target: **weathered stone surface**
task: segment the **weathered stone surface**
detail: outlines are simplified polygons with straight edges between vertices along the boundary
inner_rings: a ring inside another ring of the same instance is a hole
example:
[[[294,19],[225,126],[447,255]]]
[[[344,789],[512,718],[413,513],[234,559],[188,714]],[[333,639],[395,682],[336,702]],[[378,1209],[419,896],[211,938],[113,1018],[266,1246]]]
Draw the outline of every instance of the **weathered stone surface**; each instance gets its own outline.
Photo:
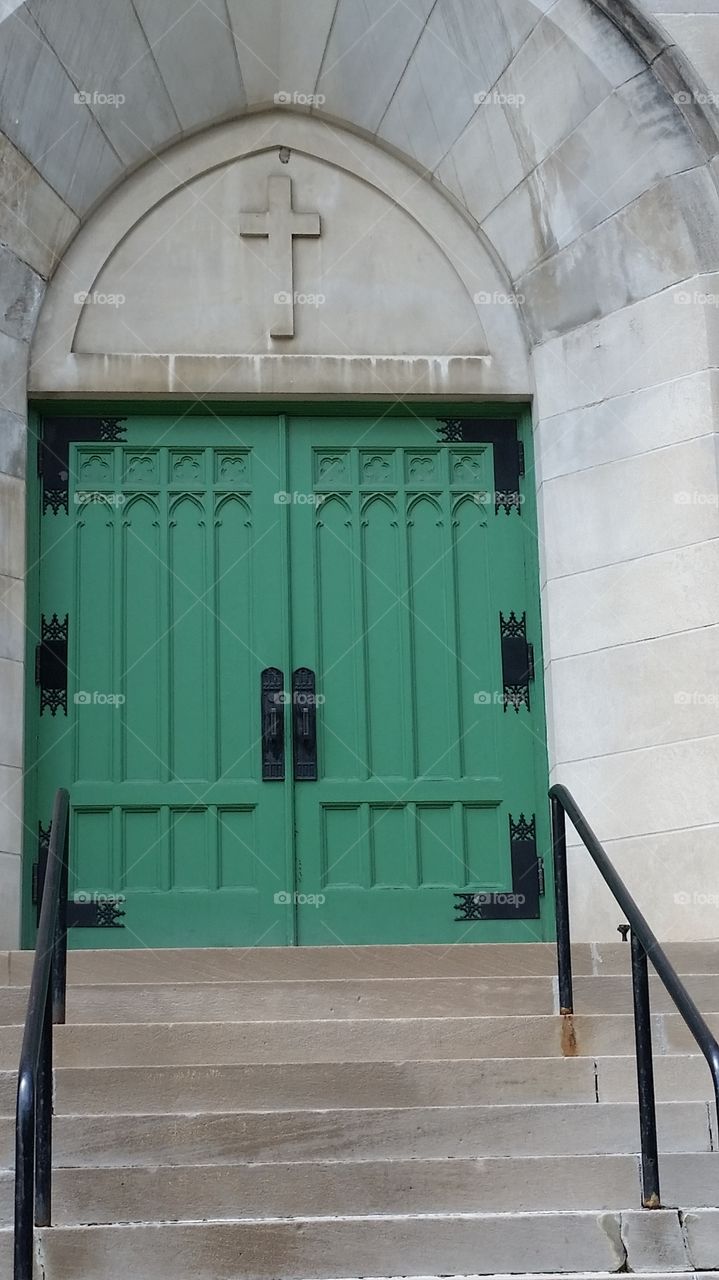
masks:
[[[398,147],[408,146],[410,154],[426,169],[434,170],[476,111],[475,95],[485,87],[473,73],[465,56],[459,56],[455,41],[460,34],[462,25],[449,27],[444,12],[450,5],[438,5],[433,11],[410,60],[380,126],[381,136]],[[438,77],[440,82],[453,85],[453,92],[434,96],[431,87]]]
[[[710,0],[711,8],[707,5],[704,10],[693,0],[691,7],[687,12],[682,12],[680,4],[675,2],[661,15],[663,24],[670,36],[686,53],[706,83],[709,90],[716,95],[719,91],[719,10],[714,0]]]
[[[694,628],[713,627],[719,610],[719,542],[713,539],[706,542],[639,558],[578,574],[552,579],[545,586],[545,633],[557,661],[575,654],[593,652],[606,646],[630,644]],[[614,602],[611,611],[604,607],[607,600]]]
[[[715,1209],[699,1213],[690,1211],[684,1215],[684,1228],[686,1235],[687,1249],[692,1266],[698,1269],[716,1270],[719,1266],[719,1210]]]
[[[57,1029],[57,1066],[80,1067],[91,1058],[98,1066],[189,1065],[200,1063],[217,1066],[253,1063],[398,1061],[455,1058],[564,1057],[567,1049],[563,1022],[555,1016],[519,1016],[477,1018],[345,1020],[269,1021],[160,1024],[71,1024]],[[581,1015],[574,1019],[575,1044],[577,1055],[624,1054],[630,1052],[634,1042],[632,1015]],[[655,1018],[657,1045],[672,1052],[684,1051],[694,1045],[678,1015],[659,1015]],[[0,1070],[11,1070],[19,1053],[21,1027],[0,1027]],[[708,1014],[709,1026],[719,1026],[719,1014]]]
[[[99,6],[90,0],[74,0],[59,7],[50,0],[29,0],[25,8],[31,12],[49,47],[53,49],[78,92],[90,96],[89,109],[100,128],[124,163],[133,164],[146,160],[180,133],[180,125],[154,60],[150,46],[130,0],[113,0],[111,7]]]
[[[678,123],[675,104],[648,71],[632,79],[609,95],[527,179],[527,190],[517,189],[483,221],[483,226],[516,280],[540,258],[571,242],[625,206],[666,175],[695,167],[706,159],[689,130]],[[633,146],[634,122],[640,120],[646,148],[637,156]],[[614,140],[611,148],[604,144],[608,137]]]
[[[0,107],[0,126],[16,146],[38,170],[44,179],[75,212],[84,211],[122,172],[122,165],[87,107],[74,101],[78,89],[68,75],[32,17],[23,6],[0,23],[0,55],[4,69]]]
[[[546,1274],[578,1266],[601,1279],[623,1267],[664,1280],[713,1258],[716,1214],[700,1209],[714,1198],[711,1125],[698,1068],[704,1061],[666,1051],[693,1046],[676,1014],[654,1018],[658,1097],[690,1096],[698,1101],[660,1103],[658,1112],[664,1210],[650,1214],[640,1210],[636,1085],[631,1016],[576,1016],[574,1047],[581,1056],[524,1058],[528,1026],[536,1046],[550,1026],[567,1049],[558,1018],[446,1018],[445,1060],[418,1061],[417,1020],[379,1021],[368,1040],[363,1020],[346,1020],[340,1042],[383,1057],[318,1062],[334,1035],[328,1022],[257,1022],[280,991],[274,970],[286,951],[261,956],[265,980],[226,990],[234,1000],[255,1000],[247,1023],[58,1027],[59,1058],[78,1053],[83,1066],[59,1068],[56,1078],[54,1228],[37,1240],[47,1280],[119,1280],[122,1271],[149,1276],[236,1277],[239,1255],[245,1275],[338,1276],[361,1272],[459,1274]],[[600,975],[626,971],[626,943],[578,949],[576,958],[594,971],[576,980],[576,1005],[614,1007],[619,997],[629,1001],[629,978]],[[141,956],[154,983],[71,990],[76,1001],[92,992],[97,1017],[110,1000],[129,1017],[131,1004],[158,1001],[169,957],[154,953]],[[12,1213],[13,1076],[9,1067],[0,1076],[0,1254]],[[673,958],[682,970],[705,967],[710,971],[688,983],[705,1008],[715,998],[718,943],[674,947]],[[217,1045],[232,1053],[242,1041],[268,1060],[245,1066],[168,1066],[173,1058],[196,1050],[207,1065]],[[368,948],[362,959],[382,969],[405,958],[441,966],[446,947]],[[19,1009],[27,992],[7,984],[9,962],[29,959],[0,953],[0,997]],[[190,952],[174,961],[187,967],[242,960],[246,952]],[[429,990],[427,977],[388,983],[389,1006]],[[307,982],[284,983],[309,1008],[343,985],[335,980],[311,993]],[[188,1009],[200,988],[177,985],[177,971],[162,995]],[[163,1066],[126,1068],[115,1065],[129,1050],[150,1059],[160,1046]],[[342,950],[295,952],[330,972]],[[466,1023],[480,1058],[456,1060]],[[71,957],[79,966],[129,957],[105,952]],[[0,1031],[0,1053],[19,1043],[20,1026]],[[522,947],[492,948],[505,972]],[[511,1035],[513,1059],[490,1058],[505,1033]],[[517,994],[548,978],[517,978]],[[345,992],[360,998],[357,980],[348,979]],[[552,949],[535,947],[535,960]],[[387,1060],[402,1045],[402,1059]]]
[[[24,687],[24,668],[21,662],[0,658],[0,704],[4,709],[4,714],[0,722],[0,763],[15,767],[22,767],[22,706]]]
[[[50,276],[63,249],[78,227],[78,217],[8,139],[0,134],[0,240],[14,251],[17,256],[45,278]]]
[[[534,340],[540,342],[622,308],[696,274],[714,269],[719,259],[719,224],[716,217],[714,185],[706,167],[658,183],[620,212],[557,253],[518,281],[518,290],[526,299],[524,310]]]
[[[719,404],[719,374],[712,369],[704,369],[675,380],[645,387],[624,396],[617,396],[539,420],[534,435],[535,464],[538,484],[558,476],[643,454],[714,432],[714,416]]]
[[[29,354],[27,344],[0,331],[0,408],[7,410],[17,418],[23,419],[27,411],[27,381]]]
[[[44,292],[44,283],[39,275],[9,249],[0,246],[0,330],[12,337],[28,342],[34,331],[37,316]]]
[[[105,950],[95,952],[71,951],[67,959],[70,982],[83,985],[119,983],[265,981],[324,979],[402,979],[531,976],[553,976],[556,972],[556,949],[551,943],[491,944],[465,944],[448,948],[440,945],[409,945],[351,948],[340,946],[289,948],[219,949]],[[16,952],[11,957],[12,983],[23,985],[28,984],[33,956],[27,952]],[[573,947],[573,967],[576,973],[591,974],[595,961],[589,945]]]
[[[233,1164],[241,1162],[341,1161],[570,1156],[636,1153],[639,1147],[637,1107],[631,1104],[566,1104],[551,1106],[456,1107],[320,1110],[157,1115],[58,1117],[54,1132],[55,1163],[59,1167],[91,1169],[99,1165],[106,1168]],[[660,1104],[658,1125],[662,1150],[677,1152],[710,1152],[710,1140],[706,1105],[700,1102]],[[0,1165],[8,1169],[12,1149],[13,1123],[0,1119]]]
[[[24,520],[25,482],[13,476],[0,474],[0,576],[4,576],[22,579],[25,565],[25,541]]]
[[[317,91],[324,96],[323,110],[339,118],[352,119],[361,127],[371,131],[377,129],[422,31],[424,22],[433,6],[431,0],[414,0],[390,12],[382,0],[372,0],[371,4],[360,9],[353,0],[339,0],[317,85]],[[371,83],[372,93],[366,92]]]
[[[173,0],[134,0],[134,6],[177,116],[184,130],[190,131],[241,111],[247,103],[237,56],[228,27],[228,10],[224,0],[203,0],[179,13]]]
[[[556,478],[543,484],[540,496],[543,509],[546,572],[549,579],[627,561],[639,556],[703,542],[719,536],[719,518],[714,475],[714,443],[711,436],[701,436],[693,441]],[[582,528],[582,538],[572,541],[571,529]]]
[[[0,936],[10,940],[14,939],[19,943],[20,919],[21,882],[21,858],[16,854],[0,852],[0,874],[3,891],[0,900]]]
[[[506,979],[405,979],[258,983],[165,983],[70,987],[67,1014],[70,1023],[152,1023],[157,1022],[210,1023],[256,1016],[300,1022],[307,1018],[333,1020],[351,1015],[357,1019],[406,1016],[462,1016],[524,1013],[534,1015],[556,1011],[555,978],[516,978]],[[628,977],[577,977],[575,983],[576,1007],[584,1014],[631,1013],[631,985]],[[11,1025],[21,1022],[29,990],[26,986],[0,987],[0,1024]],[[688,990],[704,1012],[719,1012],[716,977],[695,975],[685,979]],[[658,979],[652,979],[652,1007],[655,1012],[675,1012],[675,1007]]]
[[[553,978],[369,979],[263,983],[216,983],[110,986],[94,985],[73,990],[69,996],[68,1019],[74,1022],[102,1021],[157,1022],[218,1022],[226,1019],[239,1020],[260,1014],[263,1018],[289,1020],[351,1018],[476,1016],[521,1013],[548,1014],[554,1011]],[[0,989],[0,1021],[13,1021],[3,1011],[4,994]]]
[[[0,408],[0,472],[23,480],[26,473],[27,429],[24,419],[6,409]]]
[[[48,1280],[125,1280],[126,1273],[161,1276],[161,1268],[171,1266],[175,1280],[236,1280],[238,1256],[242,1258],[244,1274],[254,1277],[350,1276],[352,1256],[362,1256],[367,1273],[418,1274],[433,1270],[437,1274],[466,1275],[480,1268],[483,1274],[495,1274],[506,1266],[518,1273],[531,1264],[545,1272],[561,1266],[568,1270],[617,1270],[624,1254],[618,1238],[618,1220],[606,1215],[572,1214],[556,1223],[551,1216],[518,1215],[508,1236],[505,1218],[486,1215],[386,1218],[379,1232],[376,1218],[208,1225],[196,1228],[178,1225],[119,1228],[104,1227],[54,1230],[42,1234],[42,1246]]]
[[[553,674],[553,695],[556,718],[555,759],[558,765],[566,760],[675,743],[716,733],[719,720],[719,667],[717,657],[719,628],[712,626],[555,660]]]
[[[488,92],[488,97],[450,151],[462,195],[473,215],[481,221],[521,180],[529,169],[547,157],[614,89],[643,69],[643,63],[611,24],[583,0],[562,0],[552,6],[546,18],[538,22],[498,81],[489,78],[477,87]],[[561,92],[552,92],[549,87],[561,83]]]
[[[655,1056],[655,1088],[657,1101],[684,1100],[710,1100],[713,1090],[710,1073],[705,1058],[697,1052],[672,1055],[664,1054]],[[605,1102],[631,1102],[636,1098],[637,1088],[636,1062],[634,1057],[613,1056],[596,1058],[596,1079],[598,1100]],[[689,1196],[683,1200],[685,1204],[696,1202]]]
[[[239,1218],[417,1213],[550,1211],[560,1202],[564,1209],[619,1209],[637,1199],[638,1159],[632,1156],[596,1157],[412,1160],[269,1164],[264,1163],[131,1169],[56,1170],[53,1187],[54,1226],[144,1221],[150,1204],[157,1220],[230,1220]],[[12,1224],[12,1174],[0,1174],[0,1226]]]
[[[23,799],[23,771],[18,767],[0,765],[0,851],[19,855],[21,850],[23,821],[22,803]],[[0,976],[4,967],[0,962]]]
[[[0,657],[18,662],[24,661],[25,653],[24,608],[24,582],[20,579],[0,575]]]
[[[261,1064],[217,1067],[63,1068],[56,1073],[57,1114],[206,1112],[230,1112],[240,1098],[244,1107],[266,1111],[307,1108],[329,1108],[475,1105],[480,1097],[485,1104],[594,1102],[596,1097],[594,1064],[589,1058],[469,1060],[436,1061]],[[632,1102],[636,1083],[632,1061],[627,1069],[610,1083],[616,1094],[608,1101]],[[0,1115],[13,1116],[15,1104],[11,1072],[0,1073]],[[692,1101],[706,1098],[707,1072],[701,1078],[702,1090],[681,1095],[681,1081],[673,1075],[671,1098]]]
[[[712,300],[719,297],[719,283],[716,275],[696,276],[690,284],[676,286],[577,329],[567,335],[552,339],[535,348],[534,359],[540,417],[549,417],[674,380],[713,366],[719,319],[719,306]]]
[[[299,6],[289,0],[237,0],[228,0],[227,9],[247,100],[251,105],[272,103],[278,93],[291,98],[283,103],[291,110],[293,105],[309,107],[316,85],[335,8],[335,0],[317,0],[309,6]]]
[[[445,1058],[498,1058],[532,1056],[563,1057],[562,1026],[554,1016],[424,1019],[307,1021],[302,1024],[274,1021],[209,1024],[78,1024],[57,1028],[57,1065],[80,1066],[90,1057],[99,1065],[191,1065],[200,1062],[209,1065],[273,1062],[400,1061]],[[575,1020],[579,1053],[628,1053],[633,1043],[632,1018],[619,1015],[591,1015]],[[0,1069],[9,1069],[16,1061],[20,1043],[20,1027],[0,1027]]]
[[[663,1210],[626,1212],[621,1215],[621,1239],[626,1249],[628,1267],[639,1272],[658,1268],[672,1271],[681,1271],[689,1269],[691,1264],[679,1216],[675,1210]]]
[[[645,751],[623,752],[606,757],[572,761],[561,766],[562,780],[592,814],[593,825],[602,839],[610,841],[645,835],[643,857],[649,859],[655,832],[714,826],[719,823],[719,798],[706,783],[711,771],[719,765],[719,736],[658,746]],[[656,911],[661,905],[663,895],[673,895],[675,878],[681,884],[686,868],[672,865],[668,875],[663,881],[662,894],[656,894],[656,877],[647,882],[647,890],[652,896],[649,902],[644,896],[644,907],[650,912],[654,909],[654,924],[661,930],[666,920],[657,923]],[[676,940],[686,936],[689,922],[683,919],[683,932],[668,935]],[[689,925],[690,936],[696,936]],[[611,856],[618,856],[614,847]],[[716,936],[716,928],[709,936]]]

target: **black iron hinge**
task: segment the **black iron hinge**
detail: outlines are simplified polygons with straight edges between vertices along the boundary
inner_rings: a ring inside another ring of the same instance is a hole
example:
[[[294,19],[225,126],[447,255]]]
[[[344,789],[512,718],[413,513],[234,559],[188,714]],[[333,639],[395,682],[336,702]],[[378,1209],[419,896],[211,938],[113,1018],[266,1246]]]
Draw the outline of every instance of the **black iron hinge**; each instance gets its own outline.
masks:
[[[524,444],[518,439],[518,422],[513,419],[449,419],[438,419],[437,431],[439,440],[444,444],[469,443],[485,443],[493,446],[495,492],[494,497],[495,513],[502,511],[507,515],[520,512],[523,499],[518,481],[525,473]]]
[[[96,441],[113,442],[122,441],[127,428],[120,424],[127,420],[123,418],[86,418],[82,417],[64,418],[43,418],[41,438],[38,443],[38,473],[43,479],[43,491],[42,510],[44,514],[50,511],[56,516],[61,510],[68,514],[68,503],[70,444]]]
[[[507,616],[500,612],[500,636],[502,659],[503,685],[503,704],[505,713],[512,706],[518,715],[520,708],[525,705],[527,710],[531,710],[530,692],[530,682],[535,680],[534,648],[527,638],[527,617],[525,612],[519,617],[513,611]]]
[[[119,921],[127,915],[124,909],[126,901],[124,895],[88,894],[77,894],[67,903],[67,928],[87,928],[122,929],[126,926]]]
[[[55,614],[48,620],[43,613],[41,617],[41,637],[35,652],[35,683],[40,689],[40,715],[48,708],[54,718],[59,709],[67,716],[67,671],[69,614],[62,619]]]
[[[126,915],[124,908],[126,901],[124,895],[78,893],[67,901],[66,928],[122,928],[126,927],[119,921]],[[38,822],[38,857],[32,868],[32,902],[36,909],[36,920],[39,924],[49,851],[51,824],[46,827]]]
[[[508,814],[511,873],[511,889],[504,891],[482,891],[455,893],[455,922],[460,923],[477,922],[495,920],[525,920],[538,919],[540,915],[539,897],[544,893],[544,873],[542,861],[537,852],[535,814],[527,818],[523,812],[517,821]]]

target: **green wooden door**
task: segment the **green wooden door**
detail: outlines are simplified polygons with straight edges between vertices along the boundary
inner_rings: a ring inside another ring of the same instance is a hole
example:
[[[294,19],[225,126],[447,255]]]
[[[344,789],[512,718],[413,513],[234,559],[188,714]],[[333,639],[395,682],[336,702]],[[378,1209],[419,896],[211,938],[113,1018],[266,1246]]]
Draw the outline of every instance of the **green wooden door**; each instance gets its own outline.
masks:
[[[523,620],[534,593],[525,560],[527,526],[507,494],[506,507],[496,502],[495,448],[491,442],[450,443],[438,438],[438,421],[414,416],[348,425],[344,418],[290,421],[289,432],[293,482],[291,565],[293,663],[317,672],[318,782],[295,784],[300,943],[307,944],[517,939],[543,937],[538,915],[541,872],[536,859],[536,840],[545,838],[541,700],[534,690],[504,691],[502,619]]]
[[[41,663],[29,802],[41,825],[59,783],[72,785],[72,892],[94,908],[117,893],[124,898],[122,928],[76,928],[73,946],[265,945],[518,939],[547,937],[538,852],[546,847],[544,739],[540,693],[525,671],[528,635],[538,644],[531,516],[497,490],[512,424],[440,424],[435,417],[370,416],[127,416],[118,427],[82,419],[45,423],[45,463],[40,492],[39,623],[48,638]],[[280,696],[272,699],[274,729],[285,726],[284,777],[265,781],[268,725],[260,694],[268,668],[282,673]],[[66,697],[51,657],[67,615]],[[316,770],[297,767],[312,738],[301,736],[316,722]],[[293,692],[293,671],[313,672],[315,696]]]
[[[126,898],[123,930],[73,929],[73,945],[169,946],[286,943],[293,940],[293,909],[273,900],[293,873],[287,788],[261,782],[259,753],[260,677],[265,665],[288,666],[288,637],[286,540],[274,498],[284,461],[284,437],[277,418],[245,418],[236,423],[192,417],[182,420],[131,417],[122,422],[123,441],[70,443],[68,507],[42,515],[41,603],[44,616],[69,614],[67,716],[43,713],[39,722],[39,816],[50,812],[52,788],[71,778],[73,888],[86,896],[121,894]]]

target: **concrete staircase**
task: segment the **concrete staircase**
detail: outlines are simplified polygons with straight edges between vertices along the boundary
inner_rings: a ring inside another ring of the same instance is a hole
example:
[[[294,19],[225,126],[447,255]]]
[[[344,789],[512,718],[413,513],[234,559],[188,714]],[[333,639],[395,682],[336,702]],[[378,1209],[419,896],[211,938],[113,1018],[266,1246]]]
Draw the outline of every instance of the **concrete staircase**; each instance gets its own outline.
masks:
[[[663,1211],[639,1210],[638,1136],[627,944],[574,948],[577,1018],[557,1017],[553,947],[537,945],[156,952],[83,952],[70,956],[67,1026],[57,1031],[54,1227],[38,1232],[38,1276],[45,1280],[239,1280],[243,1277],[359,1277],[643,1273],[657,1275],[719,1269],[719,1162],[708,1071],[660,989],[654,992],[657,1068]],[[10,1278],[15,1078],[32,956],[0,953],[0,1274]],[[679,944],[668,951],[715,1030],[719,1029],[719,943]]]

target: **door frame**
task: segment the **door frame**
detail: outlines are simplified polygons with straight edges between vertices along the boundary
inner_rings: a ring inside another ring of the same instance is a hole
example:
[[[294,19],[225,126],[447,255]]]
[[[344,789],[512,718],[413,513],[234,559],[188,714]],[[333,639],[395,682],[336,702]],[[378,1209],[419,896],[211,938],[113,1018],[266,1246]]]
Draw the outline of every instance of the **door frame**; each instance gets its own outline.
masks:
[[[534,636],[536,670],[544,672],[538,547],[537,496],[534,472],[532,405],[524,401],[456,401],[420,398],[411,402],[318,400],[214,401],[93,400],[80,399],[34,400],[29,409],[28,436],[26,519],[26,652],[22,869],[21,946],[34,947],[36,927],[32,893],[32,868],[37,856],[37,733],[39,721],[34,673],[34,656],[40,616],[40,589],[41,489],[37,460],[42,417],[122,417],[134,414],[159,417],[220,416],[317,416],[363,418],[378,413],[386,417],[405,418],[410,415],[505,419],[515,421],[525,460],[523,498],[524,550],[528,632]],[[532,703],[538,740],[534,758],[537,775],[534,780],[537,800],[537,849],[545,867],[546,895],[542,926],[549,942],[555,933],[552,865],[548,801],[540,806],[539,798],[545,796],[549,783],[546,706],[543,678]],[[293,869],[296,851],[291,851]]]

